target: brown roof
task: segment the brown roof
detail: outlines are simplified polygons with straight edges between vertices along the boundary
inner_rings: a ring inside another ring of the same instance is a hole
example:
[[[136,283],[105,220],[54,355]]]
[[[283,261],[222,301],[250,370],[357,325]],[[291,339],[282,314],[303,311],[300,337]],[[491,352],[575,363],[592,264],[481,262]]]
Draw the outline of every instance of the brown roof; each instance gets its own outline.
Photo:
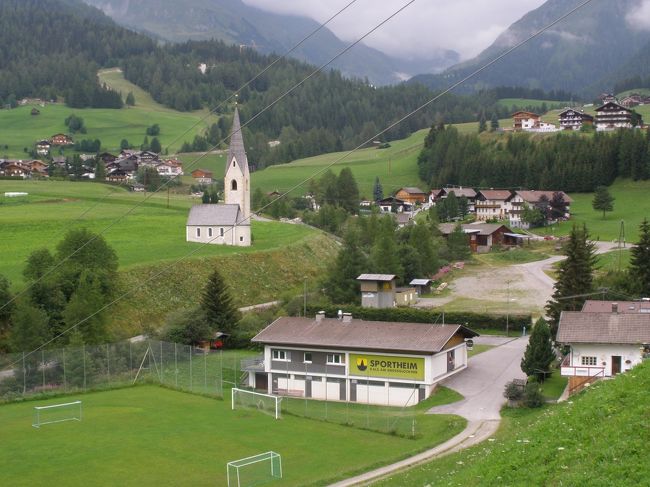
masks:
[[[400,192],[398,191],[403,191],[409,194],[420,194],[425,195],[426,193],[420,189],[416,187],[401,187],[396,193]]]
[[[512,195],[511,191],[507,190],[496,190],[490,189],[492,190],[481,190],[478,192],[479,198],[481,195],[487,200],[505,200],[511,197]]]
[[[557,341],[564,344],[579,343],[622,344],[635,344],[650,343],[650,314],[640,313],[612,313],[576,312],[564,311],[561,315],[557,335]]]
[[[532,112],[526,111],[518,111],[513,114],[512,115],[513,118],[519,116],[527,116],[531,118],[540,118],[540,115],[537,114]]]
[[[462,224],[461,229],[466,233],[476,233],[480,235],[491,235],[503,227],[505,232],[512,232],[509,228],[501,224],[490,224],[484,223],[482,224]],[[439,230],[443,235],[447,235],[451,234],[456,226],[456,223],[444,223],[439,225]]]
[[[552,199],[553,195],[556,191],[549,191],[529,190],[531,191],[516,191],[516,195],[519,195],[525,201],[531,203],[536,203],[542,195],[546,195],[549,201]],[[573,201],[567,194],[562,191],[557,191],[563,195],[564,201],[568,203],[572,203]]]
[[[619,313],[650,313],[650,301],[612,301],[590,300],[586,300],[581,311],[588,312],[611,313],[613,305],[615,304]]]
[[[471,330],[461,325],[439,325],[433,324],[369,321],[353,319],[350,323],[336,319],[322,318],[320,321],[314,318],[282,317],[272,323],[254,337],[252,341],[257,343],[342,349],[352,349],[407,352],[433,354],[441,351],[452,337],[459,332],[468,338],[479,335]]]

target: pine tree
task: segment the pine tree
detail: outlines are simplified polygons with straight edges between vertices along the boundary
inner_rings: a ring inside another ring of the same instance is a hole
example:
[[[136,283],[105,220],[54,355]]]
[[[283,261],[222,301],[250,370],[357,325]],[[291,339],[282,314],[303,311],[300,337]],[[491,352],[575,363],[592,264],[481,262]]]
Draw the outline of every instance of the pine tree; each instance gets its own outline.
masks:
[[[373,197],[375,202],[382,200],[384,198],[383,189],[383,188],[380,182],[379,177],[376,177],[373,189]]]
[[[438,256],[433,241],[433,235],[425,224],[415,224],[411,230],[409,238],[409,243],[418,253],[420,261],[420,267],[423,274],[419,276],[430,275],[438,271],[439,265]]]
[[[499,129],[499,121],[498,117],[496,113],[493,113],[491,119],[490,128],[492,132],[493,132]]]
[[[150,144],[150,148],[149,150],[153,152],[158,154],[162,151],[162,147],[160,142],[158,138],[157,137],[153,137]]]
[[[201,297],[201,306],[205,313],[207,322],[212,329],[228,333],[232,332],[240,318],[240,313],[234,304],[229,288],[223,279],[219,271],[215,269],[209,277]]]
[[[345,234],[343,245],[337,256],[335,264],[331,269],[324,283],[325,293],[333,302],[339,304],[354,303],[358,304],[360,301],[360,286],[357,277],[365,271],[367,267],[367,258],[363,251],[359,232],[355,227],[350,227]]]
[[[647,219],[644,219],[639,228],[639,241],[636,246],[631,249],[631,253],[629,273],[629,286],[631,291],[643,297],[650,297],[650,224]]]
[[[134,106],[135,104],[135,99],[133,93],[134,92],[129,92],[127,95],[125,102],[126,105],[130,106]]]
[[[370,259],[369,271],[373,273],[401,275],[403,271],[398,254],[398,248],[395,233],[394,221],[388,214],[380,219],[378,232],[371,250]]]
[[[487,129],[487,123],[486,119],[485,114],[486,113],[482,112],[480,117],[479,122],[478,132],[479,134],[486,131]]]
[[[553,349],[550,330],[545,320],[541,317],[536,323],[530,336],[528,344],[521,362],[521,370],[528,375],[537,377],[538,381],[543,382],[546,378],[550,376],[550,366],[556,357]]]
[[[596,191],[592,202],[592,206],[594,210],[603,212],[603,219],[605,219],[605,214],[609,211],[613,211],[614,205],[613,206],[614,199],[609,192],[608,188],[604,186],[600,186],[596,188]]]
[[[339,199],[339,205],[349,213],[354,214],[358,213],[360,199],[358,186],[350,168],[345,168],[341,170],[337,179],[337,183]]]
[[[554,286],[555,290],[550,301],[546,304],[546,310],[552,335],[554,337],[557,331],[561,312],[565,310],[578,311],[582,306],[586,298],[582,295],[589,293],[593,290],[593,272],[596,260],[595,251],[595,244],[589,240],[589,235],[586,226],[580,227],[574,225],[565,248],[566,259],[560,262],[558,278]]]
[[[95,180],[100,181],[104,181],[106,177],[106,168],[104,163],[101,159],[96,162],[95,169]]]
[[[465,260],[470,256],[471,252],[468,240],[468,236],[464,233],[460,224],[457,224],[454,229],[449,235],[447,240],[450,256],[453,260]]]
[[[108,337],[105,315],[103,312],[98,312],[104,304],[105,300],[102,294],[99,280],[90,273],[84,272],[79,279],[79,283],[77,289],[71,297],[63,313],[63,317],[67,328],[76,327],[82,336],[84,343],[95,345],[100,344],[106,341]]]

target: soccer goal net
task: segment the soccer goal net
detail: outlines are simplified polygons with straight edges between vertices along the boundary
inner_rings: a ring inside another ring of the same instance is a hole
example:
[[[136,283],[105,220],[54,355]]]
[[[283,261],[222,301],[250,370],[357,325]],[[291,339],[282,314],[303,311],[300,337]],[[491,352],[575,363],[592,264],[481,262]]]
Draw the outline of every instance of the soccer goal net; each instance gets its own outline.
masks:
[[[250,391],[236,388],[232,388],[232,410],[244,408],[257,410],[273,416],[276,419],[280,419],[281,415],[281,402],[282,398],[277,396]]]
[[[227,473],[228,487],[248,487],[258,485],[282,478],[282,474],[281,455],[272,451],[233,461],[227,463]]]
[[[39,429],[41,425],[69,421],[81,421],[82,417],[82,401],[75,401],[73,402],[43,406],[34,406],[34,417],[32,426]]]

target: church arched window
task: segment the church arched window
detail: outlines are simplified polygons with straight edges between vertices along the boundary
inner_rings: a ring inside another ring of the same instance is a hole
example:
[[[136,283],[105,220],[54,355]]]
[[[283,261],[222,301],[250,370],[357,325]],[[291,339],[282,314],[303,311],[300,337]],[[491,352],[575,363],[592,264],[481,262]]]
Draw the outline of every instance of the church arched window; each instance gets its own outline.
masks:
[[[237,189],[237,181],[233,179],[231,182],[231,190],[236,191]]]

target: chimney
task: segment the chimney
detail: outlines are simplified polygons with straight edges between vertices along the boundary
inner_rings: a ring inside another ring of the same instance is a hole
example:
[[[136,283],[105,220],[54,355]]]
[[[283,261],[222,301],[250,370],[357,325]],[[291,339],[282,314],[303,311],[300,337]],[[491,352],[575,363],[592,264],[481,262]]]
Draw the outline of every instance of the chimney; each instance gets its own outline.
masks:
[[[343,323],[351,323],[352,321],[352,314],[348,312],[344,312],[343,315],[342,319]]]
[[[618,303],[612,303],[612,313],[617,314],[618,312]]]
[[[316,314],[315,319],[316,322],[321,322],[325,317],[325,313],[324,311],[320,311]]]

